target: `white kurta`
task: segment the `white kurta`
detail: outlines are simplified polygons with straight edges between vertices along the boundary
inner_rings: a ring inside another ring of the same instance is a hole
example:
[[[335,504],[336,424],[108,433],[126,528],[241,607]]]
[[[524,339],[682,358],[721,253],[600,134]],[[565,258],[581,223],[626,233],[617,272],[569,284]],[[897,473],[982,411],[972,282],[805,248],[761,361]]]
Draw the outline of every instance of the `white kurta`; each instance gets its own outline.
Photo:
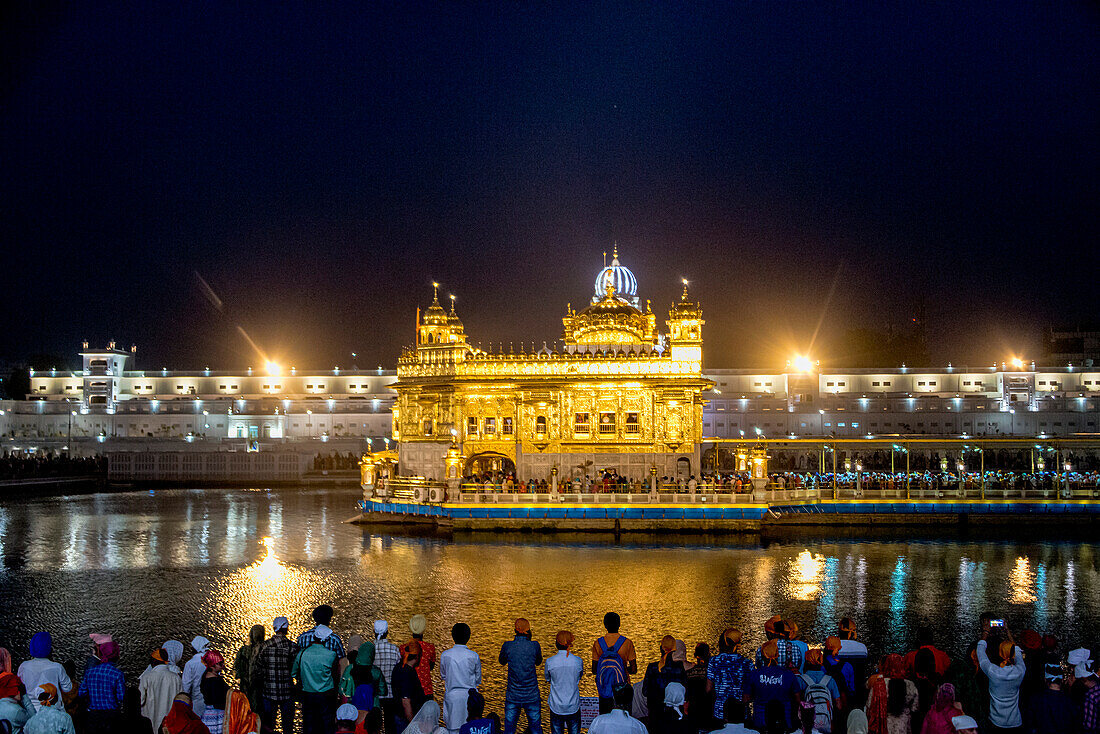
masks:
[[[443,723],[450,732],[457,732],[467,720],[467,699],[469,689],[478,687],[481,683],[481,662],[478,654],[464,645],[456,645],[441,654],[439,664],[440,675],[445,687],[443,707]]]
[[[181,676],[167,665],[160,665],[148,668],[139,678],[139,690],[141,698],[141,713],[153,723],[153,732],[159,732],[161,723],[171,707],[175,697],[182,689]]]

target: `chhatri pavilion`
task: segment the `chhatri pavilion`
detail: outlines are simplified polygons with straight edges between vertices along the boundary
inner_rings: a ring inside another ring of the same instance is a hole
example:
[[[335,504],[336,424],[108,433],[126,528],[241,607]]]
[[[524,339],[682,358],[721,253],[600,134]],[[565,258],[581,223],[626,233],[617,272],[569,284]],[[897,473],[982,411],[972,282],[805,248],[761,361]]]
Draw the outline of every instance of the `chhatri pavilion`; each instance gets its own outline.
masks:
[[[449,313],[439,303],[437,285],[432,304],[417,319],[416,347],[405,349],[398,362],[392,436],[398,441],[398,475],[443,480],[491,471],[514,473],[518,480],[563,479],[613,470],[630,479],[699,474],[704,396],[714,383],[702,376],[702,313],[700,305],[689,298],[686,280],[680,301],[670,307],[666,333],[658,333],[657,320],[647,300],[644,310],[640,307],[635,276],[619,262],[617,248],[610,264],[598,273],[591,302],[579,312],[567,306],[560,348],[492,354],[470,343],[452,301]]]

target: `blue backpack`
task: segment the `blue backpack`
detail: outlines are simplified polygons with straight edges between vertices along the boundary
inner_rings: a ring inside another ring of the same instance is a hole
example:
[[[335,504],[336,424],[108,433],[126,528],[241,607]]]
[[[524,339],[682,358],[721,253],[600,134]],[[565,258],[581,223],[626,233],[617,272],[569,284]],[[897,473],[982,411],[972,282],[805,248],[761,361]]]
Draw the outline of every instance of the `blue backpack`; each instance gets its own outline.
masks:
[[[612,698],[617,690],[621,689],[627,682],[627,677],[625,664],[619,652],[626,638],[620,635],[614,644],[609,648],[603,636],[598,639],[598,644],[601,650],[601,656],[596,665],[596,679],[598,695],[603,698]]]

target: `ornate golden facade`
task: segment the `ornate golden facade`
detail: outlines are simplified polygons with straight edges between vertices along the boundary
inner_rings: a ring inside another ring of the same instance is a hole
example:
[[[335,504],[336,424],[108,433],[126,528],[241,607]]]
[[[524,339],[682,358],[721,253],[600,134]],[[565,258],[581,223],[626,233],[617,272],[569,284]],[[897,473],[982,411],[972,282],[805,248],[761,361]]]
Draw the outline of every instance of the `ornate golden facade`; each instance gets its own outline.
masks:
[[[681,299],[670,308],[667,334],[658,335],[656,318],[647,301],[644,312],[637,304],[633,275],[619,264],[616,252],[611,266],[605,268],[595,282],[603,288],[581,312],[567,307],[560,352],[545,347],[533,352],[490,353],[470,344],[452,302],[449,314],[438,302],[438,293],[418,321],[416,347],[405,349],[398,362],[397,400],[393,409],[393,437],[399,441],[400,474],[444,479],[448,449],[461,453],[463,475],[491,469],[514,470],[520,480],[549,478],[555,468],[561,479],[613,469],[630,478],[645,479],[653,470],[660,476],[698,474],[704,392],[714,384],[702,376],[702,311],[688,296],[686,281]]]

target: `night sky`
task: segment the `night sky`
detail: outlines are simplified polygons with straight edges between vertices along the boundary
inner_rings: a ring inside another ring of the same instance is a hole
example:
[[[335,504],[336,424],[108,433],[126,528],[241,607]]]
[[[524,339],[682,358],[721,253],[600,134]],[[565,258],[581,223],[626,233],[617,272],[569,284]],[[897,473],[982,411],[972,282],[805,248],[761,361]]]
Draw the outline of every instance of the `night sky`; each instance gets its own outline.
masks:
[[[792,349],[843,362],[831,345],[850,327],[888,328],[922,315],[933,359],[984,366],[1013,352],[1035,357],[1044,326],[1097,320],[1096,271],[1100,157],[1100,17],[1093,3],[882,3],[563,4],[367,3],[362,4],[23,3],[1,18],[0,185],[4,328],[0,330],[0,362],[45,352],[74,357],[83,339],[139,345],[138,367],[227,368],[261,363],[238,326],[270,357],[302,367],[393,366],[401,345],[412,343],[415,308],[430,303],[432,279],[454,295],[473,342],[547,342],[559,337],[565,306],[587,303],[603,254],[615,242],[662,322],[684,276],[704,306],[707,364],[781,368]]]

